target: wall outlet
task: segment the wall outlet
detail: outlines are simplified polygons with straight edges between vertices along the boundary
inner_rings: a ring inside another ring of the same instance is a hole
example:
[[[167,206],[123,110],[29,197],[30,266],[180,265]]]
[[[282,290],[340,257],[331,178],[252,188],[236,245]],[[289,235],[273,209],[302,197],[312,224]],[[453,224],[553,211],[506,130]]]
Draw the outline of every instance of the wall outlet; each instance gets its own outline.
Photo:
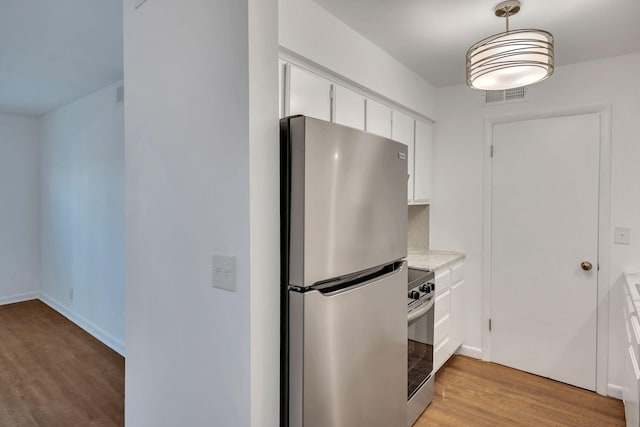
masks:
[[[235,256],[218,254],[213,254],[212,259],[212,287],[235,292],[236,288],[235,279]]]
[[[69,291],[69,299],[72,300],[74,299],[74,291],[75,290],[71,289]]]
[[[629,245],[630,243],[630,227],[618,226],[616,226],[614,230],[614,243],[618,244],[622,244]]]

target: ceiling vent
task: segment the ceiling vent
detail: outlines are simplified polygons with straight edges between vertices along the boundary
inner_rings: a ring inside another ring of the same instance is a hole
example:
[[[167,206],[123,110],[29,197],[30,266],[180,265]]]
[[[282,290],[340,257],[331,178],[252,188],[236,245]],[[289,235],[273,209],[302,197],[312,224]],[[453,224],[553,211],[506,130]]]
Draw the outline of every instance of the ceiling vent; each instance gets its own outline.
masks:
[[[485,91],[484,99],[486,104],[497,104],[517,102],[527,101],[527,87],[525,86],[511,89],[499,90],[493,90]]]

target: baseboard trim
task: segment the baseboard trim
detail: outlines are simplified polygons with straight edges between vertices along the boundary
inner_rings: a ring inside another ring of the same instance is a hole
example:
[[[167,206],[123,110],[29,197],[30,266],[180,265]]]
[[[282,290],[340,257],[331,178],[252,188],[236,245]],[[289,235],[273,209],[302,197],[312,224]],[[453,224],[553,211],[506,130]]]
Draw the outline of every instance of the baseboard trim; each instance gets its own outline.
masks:
[[[466,345],[462,345],[457,349],[456,353],[461,355],[466,356],[477,359],[482,359],[482,349],[479,348]]]
[[[125,343],[105,331],[84,317],[74,312],[52,297],[44,293],[40,292],[39,297],[40,300],[58,312],[110,348],[124,357],[125,355]],[[37,293],[35,298],[38,298]]]
[[[609,383],[607,386],[607,395],[614,398],[621,400],[622,400],[623,396],[623,388],[620,386],[613,384]]]
[[[29,292],[25,293],[17,294],[5,297],[0,297],[0,306],[5,305],[22,302],[31,300],[38,299],[39,293],[37,292]]]

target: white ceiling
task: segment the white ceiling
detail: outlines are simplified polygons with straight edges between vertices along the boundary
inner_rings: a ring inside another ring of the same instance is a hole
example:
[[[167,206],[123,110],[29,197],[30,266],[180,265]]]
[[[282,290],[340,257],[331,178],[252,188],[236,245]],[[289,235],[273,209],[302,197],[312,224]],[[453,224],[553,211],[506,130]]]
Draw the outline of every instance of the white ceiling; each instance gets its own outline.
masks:
[[[474,43],[490,35],[504,31],[505,25],[504,19],[495,16],[493,10],[500,0],[314,0],[321,6],[436,86],[460,84],[465,83],[465,51]],[[640,51],[640,0],[521,0],[522,6],[520,13],[510,19],[511,29],[534,28],[550,31],[555,37],[556,65],[564,65]]]
[[[122,79],[123,73],[122,32],[122,0],[0,0],[0,112],[31,115],[39,115]]]

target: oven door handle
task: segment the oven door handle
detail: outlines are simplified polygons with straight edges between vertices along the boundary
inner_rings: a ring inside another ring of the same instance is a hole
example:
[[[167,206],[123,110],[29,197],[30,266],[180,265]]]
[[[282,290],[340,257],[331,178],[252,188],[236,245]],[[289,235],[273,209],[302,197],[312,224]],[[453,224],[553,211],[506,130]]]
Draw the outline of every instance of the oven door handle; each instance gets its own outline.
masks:
[[[433,297],[432,297],[429,302],[425,304],[419,308],[413,311],[408,314],[408,323],[411,323],[428,312],[429,310],[433,308],[435,302],[435,298]]]

